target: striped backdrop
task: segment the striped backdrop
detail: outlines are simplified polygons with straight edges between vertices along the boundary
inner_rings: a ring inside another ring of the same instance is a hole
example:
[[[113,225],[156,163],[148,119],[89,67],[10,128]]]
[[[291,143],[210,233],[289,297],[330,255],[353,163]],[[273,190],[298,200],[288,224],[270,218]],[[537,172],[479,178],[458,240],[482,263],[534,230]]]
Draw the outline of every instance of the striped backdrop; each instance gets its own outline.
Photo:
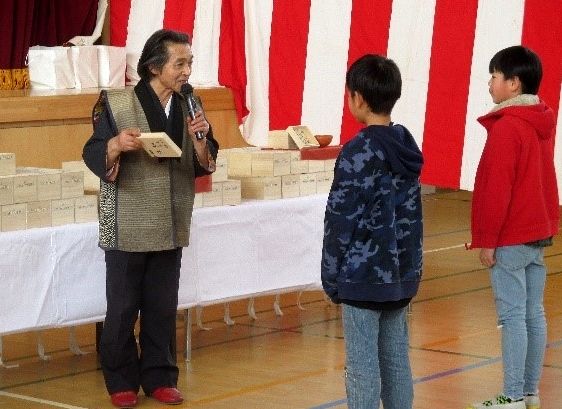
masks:
[[[360,127],[346,108],[344,95],[345,73],[349,64],[364,53],[385,54],[397,63],[403,75],[403,93],[393,112],[393,120],[408,126],[422,148],[426,162],[422,176],[424,184],[472,190],[476,168],[485,140],[485,132],[475,119],[493,108],[487,85],[489,59],[500,49],[518,43],[534,49],[543,60],[544,76],[539,95],[556,111],[558,135],[562,135],[559,106],[561,97],[562,67],[562,0],[234,0],[121,0],[111,4],[111,43],[127,47],[128,76],[133,83],[138,78],[135,69],[143,44],[151,33],[162,27],[193,33],[194,68],[190,81],[195,86],[229,86],[233,91],[243,135],[252,145],[266,145],[268,129],[285,129],[288,125],[305,124],[316,134],[334,134],[334,143],[342,143],[350,139]],[[562,143],[557,143],[556,154],[559,188],[562,193]]]

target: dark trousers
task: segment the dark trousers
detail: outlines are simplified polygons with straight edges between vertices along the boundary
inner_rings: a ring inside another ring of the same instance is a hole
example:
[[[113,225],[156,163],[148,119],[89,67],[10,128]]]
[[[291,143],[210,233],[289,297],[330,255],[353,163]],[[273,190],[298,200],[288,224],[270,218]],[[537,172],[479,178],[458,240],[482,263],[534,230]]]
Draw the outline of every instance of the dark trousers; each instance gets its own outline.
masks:
[[[157,388],[163,386],[176,387],[179,369],[176,364],[176,319],[182,248],[153,252],[141,252],[105,251],[107,312],[100,341],[100,361],[107,389],[110,394],[121,391],[132,390],[138,392],[141,386],[147,396]],[[140,317],[139,352],[134,334],[135,321]]]

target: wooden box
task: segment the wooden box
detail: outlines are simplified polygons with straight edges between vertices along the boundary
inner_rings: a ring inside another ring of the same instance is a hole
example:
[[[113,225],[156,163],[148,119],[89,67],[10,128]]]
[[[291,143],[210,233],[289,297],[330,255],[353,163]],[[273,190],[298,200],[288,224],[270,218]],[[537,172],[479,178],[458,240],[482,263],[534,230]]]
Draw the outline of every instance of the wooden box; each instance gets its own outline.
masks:
[[[281,199],[281,177],[277,176],[275,177],[258,177],[240,178],[241,184],[241,194],[242,198],[259,199]]]
[[[86,165],[84,161],[67,161],[62,163],[62,170],[66,172],[75,171],[83,171],[84,175],[84,191],[91,193],[95,193],[99,192],[100,188],[100,178],[93,173]]]
[[[247,177],[252,176],[252,152],[254,150],[242,148],[237,148],[235,149],[229,149],[227,153],[227,161],[228,177]]]
[[[26,229],[26,213],[27,203],[21,203],[19,204],[6,205],[1,207],[1,231],[5,232],[10,231],[21,230]]]
[[[57,226],[74,223],[75,219],[74,217],[75,207],[75,199],[62,199],[58,200],[51,200],[51,212],[52,226]]]
[[[57,199],[61,199],[61,170],[59,169],[31,167],[17,167],[17,174],[23,174],[36,175],[37,192],[37,196],[36,200],[39,201]]]
[[[228,178],[228,160],[226,156],[222,155],[221,155],[217,157],[216,164],[216,169],[214,173],[212,175],[212,181],[215,182],[222,182],[227,180]]]
[[[23,173],[21,174],[17,174],[13,176],[14,187],[13,194],[13,203],[25,203],[30,202],[37,201],[37,174],[29,174]]]
[[[221,206],[223,201],[223,197],[222,184],[213,182],[212,185],[212,190],[209,192],[202,192],[202,203],[203,207]]]
[[[10,175],[14,175],[16,172],[16,157],[15,153],[0,153],[0,176]]]
[[[75,200],[75,208],[74,213],[75,223],[83,223],[97,221],[98,219],[98,197],[95,195],[84,195],[86,196],[77,197]]]
[[[79,197],[84,195],[84,175],[83,171],[63,171],[61,174],[61,198],[63,199]]]
[[[295,152],[290,152],[291,158],[291,174],[299,174],[308,173],[309,171],[309,161],[307,160],[301,160],[300,150]]]
[[[324,163],[325,171],[329,171],[333,172],[334,171],[336,159],[328,159],[324,161]]]
[[[34,228],[48,227],[52,225],[51,200],[44,200],[40,201],[32,202],[27,203],[27,229]]]
[[[13,204],[14,180],[14,176],[0,176],[0,205]]]
[[[326,171],[324,172],[320,172],[316,174],[317,180],[317,193],[329,193],[331,188],[332,182],[333,182],[334,172],[332,171]]]
[[[287,130],[271,130],[268,134],[268,142],[267,147],[275,149],[298,149],[298,147],[292,138]]]
[[[316,182],[317,184],[317,178],[316,173],[310,173],[308,174],[303,174],[299,175],[300,179],[300,196],[312,195],[317,193]]]
[[[319,147],[319,143],[314,136],[307,126],[301,125],[296,126],[289,126],[286,130],[289,134],[289,135],[297,146],[300,149],[312,147]]]
[[[308,172],[311,173],[324,172],[325,170],[325,164],[324,160],[309,160],[308,163],[309,163],[309,167]]]
[[[259,151],[252,154],[252,176],[279,176],[286,175],[291,173],[290,160],[290,152],[270,151]]]
[[[291,198],[300,196],[300,175],[295,174],[293,175],[285,175],[281,177],[282,189],[282,198]]]
[[[240,180],[229,180],[222,182],[222,197],[223,205],[237,205],[241,203],[241,184]]]

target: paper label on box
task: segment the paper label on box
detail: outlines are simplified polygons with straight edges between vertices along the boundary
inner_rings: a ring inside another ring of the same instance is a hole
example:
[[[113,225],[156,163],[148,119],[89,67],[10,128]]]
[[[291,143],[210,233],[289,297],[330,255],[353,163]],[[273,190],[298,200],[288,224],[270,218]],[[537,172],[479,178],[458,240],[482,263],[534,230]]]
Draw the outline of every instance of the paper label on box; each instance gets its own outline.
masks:
[[[22,230],[26,228],[26,211],[27,205],[24,203],[20,204],[17,204],[2,206],[1,211],[1,223],[3,232],[10,231],[18,230]]]
[[[0,205],[13,204],[13,188],[14,190],[13,176],[0,176]]]
[[[13,193],[14,203],[25,203],[35,201],[37,200],[37,175],[24,175],[17,175],[13,176],[14,185],[14,189]]]
[[[0,153],[0,176],[8,175],[12,175],[16,173],[16,161],[14,153]]]
[[[84,175],[82,171],[74,171],[70,172],[61,172],[61,199],[70,198],[83,196],[84,192]]]
[[[75,223],[83,223],[90,222],[98,220],[98,201],[97,196],[93,195],[86,195],[75,199]]]
[[[34,228],[47,227],[51,226],[51,200],[42,200],[44,201],[31,202],[27,204],[27,228]]]
[[[43,200],[60,199],[61,197],[61,173],[52,173],[50,174],[42,174],[37,176],[37,200],[39,201]]]
[[[282,198],[289,198],[296,197],[300,196],[300,175],[283,175],[281,181],[282,179]]]
[[[222,183],[223,205],[237,205],[241,203],[241,182],[238,180],[229,180]]]
[[[74,223],[75,199],[63,199],[61,200],[54,200],[51,202],[52,226],[57,226],[61,225]]]

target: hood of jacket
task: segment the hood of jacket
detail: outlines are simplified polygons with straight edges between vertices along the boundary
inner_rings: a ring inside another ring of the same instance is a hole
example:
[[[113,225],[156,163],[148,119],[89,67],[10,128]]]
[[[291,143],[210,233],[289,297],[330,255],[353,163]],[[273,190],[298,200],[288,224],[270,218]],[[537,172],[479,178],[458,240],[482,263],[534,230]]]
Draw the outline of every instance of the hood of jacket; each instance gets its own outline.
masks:
[[[505,101],[499,104],[488,114],[478,118],[478,121],[489,131],[498,120],[504,117],[513,117],[518,118],[528,123],[536,131],[539,138],[544,139],[552,138],[554,134],[555,122],[554,112],[536,96],[523,94]]]
[[[371,125],[364,129],[364,132],[368,134],[372,133],[376,135],[374,139],[375,143],[383,150],[391,172],[403,175],[408,178],[418,178],[421,172],[423,161],[423,156],[415,140],[409,131],[401,125],[394,124],[389,126]]]

